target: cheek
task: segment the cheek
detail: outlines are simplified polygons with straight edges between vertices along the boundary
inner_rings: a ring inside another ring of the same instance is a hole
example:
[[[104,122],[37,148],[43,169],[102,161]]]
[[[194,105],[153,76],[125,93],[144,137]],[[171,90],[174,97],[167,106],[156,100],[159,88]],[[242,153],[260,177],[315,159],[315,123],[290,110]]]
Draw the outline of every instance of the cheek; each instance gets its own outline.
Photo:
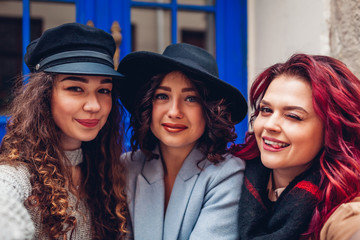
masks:
[[[105,100],[103,105],[104,111],[107,115],[109,115],[112,109],[112,99],[110,99],[112,98],[108,99],[106,101]]]
[[[76,109],[79,108],[77,102],[71,101],[59,101],[53,100],[51,106],[52,114],[59,117],[63,117],[62,118],[75,112],[76,112]]]
[[[61,94],[61,91],[59,92],[55,90],[54,90],[52,95],[51,102],[51,108],[53,115],[63,115],[70,114],[75,111],[76,108],[78,108],[79,102],[80,101],[76,101],[70,97],[67,96],[63,94]]]
[[[162,110],[163,111],[161,107],[159,107],[156,103],[155,106],[154,104],[152,108],[151,119],[151,125],[152,125],[154,121],[160,120],[161,114]]]
[[[319,127],[315,129],[313,128],[303,128],[297,132],[293,132],[292,137],[290,140],[292,143],[294,156],[301,156],[300,162],[307,163],[311,161],[312,161],[321,150],[323,146],[323,133],[322,126],[317,126]],[[307,133],[305,134],[300,134],[302,133]],[[291,137],[288,134],[289,138]]]
[[[198,116],[198,119],[197,120],[199,124],[200,127],[201,125],[202,131],[203,133],[206,125],[206,120],[205,120],[203,112],[201,110],[197,112],[195,116]]]
[[[68,125],[69,121],[69,116],[71,116],[68,110],[63,108],[64,107],[58,104],[53,104],[52,107],[52,117],[55,124],[63,131],[66,126]]]
[[[307,136],[303,139],[304,145],[304,150],[308,151],[309,155],[310,158],[313,159],[323,147],[323,138],[324,136],[322,126],[320,126],[316,129],[311,130],[313,131],[309,131],[309,132],[313,133]]]
[[[54,96],[52,98],[51,104],[51,108],[52,116],[56,124],[59,125],[59,121],[61,120],[61,116],[65,116],[67,113],[66,108],[65,110],[61,101],[58,101],[59,99],[55,93]]]
[[[192,124],[195,126],[196,135],[198,135],[199,139],[203,134],[205,132],[206,122],[204,115],[204,114],[201,108],[197,109],[194,109],[186,114],[191,117]]]

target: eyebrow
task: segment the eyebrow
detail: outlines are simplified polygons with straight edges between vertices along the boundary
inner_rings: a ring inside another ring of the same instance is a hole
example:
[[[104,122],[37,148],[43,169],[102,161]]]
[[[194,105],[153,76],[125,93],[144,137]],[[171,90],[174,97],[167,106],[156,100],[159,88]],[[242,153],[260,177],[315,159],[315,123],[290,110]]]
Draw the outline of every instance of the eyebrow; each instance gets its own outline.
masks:
[[[156,89],[161,89],[165,91],[171,92],[171,88],[169,87],[164,86],[160,86]],[[183,88],[181,92],[192,92],[192,91],[196,92],[195,89],[196,88]]]
[[[89,80],[85,78],[76,76],[68,76],[63,79],[60,81],[65,81],[67,80],[80,82],[87,83],[89,82]],[[101,84],[112,83],[113,83],[112,79],[108,78],[105,78],[100,81]]]
[[[305,109],[299,106],[286,106],[282,109],[287,110],[298,110],[302,111],[306,113],[308,113]],[[260,104],[261,102],[262,104],[271,106],[271,105],[268,101],[264,100],[261,100]]]
[[[196,92],[195,89],[196,88],[184,88],[183,87],[182,92],[193,92],[191,91]]]

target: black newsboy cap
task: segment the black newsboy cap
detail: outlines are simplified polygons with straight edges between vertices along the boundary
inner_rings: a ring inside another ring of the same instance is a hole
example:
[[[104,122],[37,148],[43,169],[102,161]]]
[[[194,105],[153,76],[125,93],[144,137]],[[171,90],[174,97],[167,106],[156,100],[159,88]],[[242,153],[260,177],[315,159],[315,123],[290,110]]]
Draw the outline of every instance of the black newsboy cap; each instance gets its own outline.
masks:
[[[81,75],[92,75],[118,77],[123,77],[123,75],[114,70],[113,57],[116,47],[113,37],[108,33],[100,29],[77,23],[67,23],[54,28],[49,29],[44,32],[41,37],[33,41],[28,45],[24,60],[31,72],[40,72]]]

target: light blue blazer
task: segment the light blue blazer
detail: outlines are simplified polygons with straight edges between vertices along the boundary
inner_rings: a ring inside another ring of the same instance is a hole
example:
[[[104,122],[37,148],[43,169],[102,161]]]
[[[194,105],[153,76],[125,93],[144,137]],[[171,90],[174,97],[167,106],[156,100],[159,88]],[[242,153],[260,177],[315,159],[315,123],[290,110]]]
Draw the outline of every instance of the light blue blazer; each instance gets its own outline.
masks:
[[[164,172],[161,158],[146,161],[145,155],[141,151],[137,151],[131,160],[131,153],[127,153],[122,156],[122,161],[126,164],[128,172],[128,184],[127,188],[128,204],[135,240],[186,240],[190,239],[219,240],[233,240],[238,239],[238,208],[245,164],[242,160],[230,154],[226,155],[226,160],[216,165],[207,160],[201,161],[198,168],[197,164],[204,155],[195,147],[185,160],[176,178],[168,204],[166,212],[164,206]]]

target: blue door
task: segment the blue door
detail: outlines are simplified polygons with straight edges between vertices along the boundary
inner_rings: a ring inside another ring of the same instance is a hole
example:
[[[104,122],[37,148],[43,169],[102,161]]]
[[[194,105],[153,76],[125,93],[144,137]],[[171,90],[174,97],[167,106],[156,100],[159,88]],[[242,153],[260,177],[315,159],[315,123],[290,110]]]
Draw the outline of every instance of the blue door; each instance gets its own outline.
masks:
[[[109,32],[116,26],[120,26],[121,32],[120,59],[133,50],[149,50],[161,52],[166,44],[179,42],[188,42],[200,45],[215,55],[219,66],[219,73],[221,78],[235,86],[247,97],[247,5],[246,0],[203,0],[197,1],[187,0],[76,0],[57,0],[53,2],[76,3],[76,21],[85,24],[91,23],[95,26]],[[138,20],[152,13],[155,17],[157,32],[155,49],[144,49],[149,41],[150,35],[146,37],[139,36],[146,30]],[[30,40],[30,0],[23,0],[23,54]],[[205,31],[190,28],[186,29],[180,29],[191,17],[202,20],[206,24]],[[237,142],[241,143],[248,128],[246,119],[235,127],[239,137]],[[0,115],[0,139],[3,135],[6,118]],[[28,70],[23,64],[23,72],[27,74]],[[158,25],[163,23],[164,27]],[[159,31],[160,27],[164,30]]]

